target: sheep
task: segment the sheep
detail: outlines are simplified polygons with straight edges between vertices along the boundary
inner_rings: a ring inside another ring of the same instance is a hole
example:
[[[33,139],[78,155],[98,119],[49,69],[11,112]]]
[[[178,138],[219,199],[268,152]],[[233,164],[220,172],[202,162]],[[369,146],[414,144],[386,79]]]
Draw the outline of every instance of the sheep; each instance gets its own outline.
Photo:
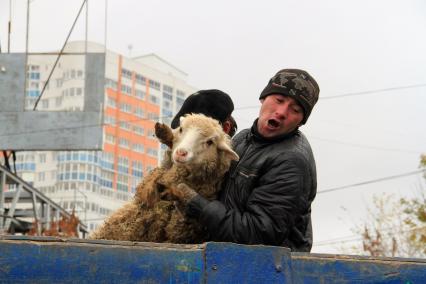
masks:
[[[207,233],[197,221],[187,218],[172,192],[181,182],[192,188],[209,201],[215,199],[221,180],[230,167],[231,161],[238,161],[239,157],[231,148],[230,137],[224,133],[218,121],[200,114],[190,114],[181,118],[180,127],[174,130],[163,124],[156,124],[156,133],[160,141],[171,147],[171,165],[158,167],[148,174],[138,186],[134,198],[107,218],[103,225],[93,232],[90,237],[94,239],[105,239],[131,241],[162,242],[187,244],[194,243],[201,243],[206,241]]]

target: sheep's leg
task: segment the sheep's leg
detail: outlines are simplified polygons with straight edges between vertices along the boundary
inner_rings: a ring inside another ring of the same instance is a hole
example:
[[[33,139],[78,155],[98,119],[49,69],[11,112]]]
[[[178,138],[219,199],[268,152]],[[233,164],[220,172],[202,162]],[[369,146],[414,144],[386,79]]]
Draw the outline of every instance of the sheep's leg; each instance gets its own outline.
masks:
[[[164,144],[170,148],[172,148],[173,144],[173,134],[171,128],[165,124],[157,122],[155,125],[155,134],[156,136],[162,144]]]

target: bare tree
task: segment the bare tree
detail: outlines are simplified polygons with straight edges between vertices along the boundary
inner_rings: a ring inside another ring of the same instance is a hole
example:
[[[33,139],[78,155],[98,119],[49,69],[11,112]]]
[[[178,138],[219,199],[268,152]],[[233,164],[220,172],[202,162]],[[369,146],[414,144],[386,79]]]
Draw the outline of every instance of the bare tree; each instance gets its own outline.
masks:
[[[354,229],[355,233],[361,237],[361,244],[357,245],[351,247],[351,251],[360,254],[365,254],[373,256],[400,257],[426,257],[426,201],[425,188],[420,184],[415,196],[410,198],[399,198],[395,195],[386,195],[374,196],[372,207],[367,207],[368,212],[368,216],[362,225],[357,225]],[[426,169],[426,155],[421,156],[420,168]]]

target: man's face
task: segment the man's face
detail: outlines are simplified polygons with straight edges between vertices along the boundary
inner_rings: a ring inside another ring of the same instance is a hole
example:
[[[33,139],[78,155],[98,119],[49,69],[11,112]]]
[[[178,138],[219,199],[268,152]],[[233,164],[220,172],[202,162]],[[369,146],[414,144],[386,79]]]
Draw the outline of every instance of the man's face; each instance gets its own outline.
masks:
[[[271,94],[261,101],[262,105],[260,111],[257,125],[258,131],[263,137],[270,138],[289,133],[298,127],[303,119],[304,114],[303,109],[292,97],[280,95],[281,94]]]

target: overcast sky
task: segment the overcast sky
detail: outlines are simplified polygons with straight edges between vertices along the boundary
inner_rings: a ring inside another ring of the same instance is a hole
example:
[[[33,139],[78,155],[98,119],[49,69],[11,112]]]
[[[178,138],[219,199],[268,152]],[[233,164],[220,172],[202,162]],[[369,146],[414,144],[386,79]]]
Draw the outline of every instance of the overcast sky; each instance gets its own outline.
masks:
[[[155,53],[189,74],[189,83],[199,89],[216,88],[224,90],[232,96],[236,107],[234,115],[241,129],[251,126],[259,111],[258,96],[270,77],[281,68],[303,68],[317,79],[321,89],[320,99],[306,125],[301,128],[311,142],[317,162],[318,180],[318,191],[406,173],[418,170],[420,154],[426,152],[425,124],[426,118],[426,0],[341,1],[337,0],[319,1],[252,1],[152,0],[148,1],[108,0],[108,13],[105,30],[105,0],[89,0],[89,40],[104,44],[106,31],[107,48],[131,57],[151,53]],[[365,216],[366,206],[371,203],[373,194],[394,193],[400,196],[410,195],[421,185],[426,186],[420,174],[317,195],[313,205],[314,241],[319,244],[323,241],[353,235],[351,228]],[[33,0],[31,3],[29,45],[30,52],[60,49],[82,2],[74,0]],[[12,23],[11,52],[25,51],[25,32],[26,0],[14,0],[12,6]],[[0,41],[3,52],[7,50],[7,22],[9,18],[9,0],[0,0]],[[71,39],[84,39],[85,14],[82,14]],[[340,243],[324,246],[314,246],[313,252],[337,253]],[[326,98],[364,92],[368,93],[338,98]],[[392,91],[368,92],[368,91],[398,88]]]

